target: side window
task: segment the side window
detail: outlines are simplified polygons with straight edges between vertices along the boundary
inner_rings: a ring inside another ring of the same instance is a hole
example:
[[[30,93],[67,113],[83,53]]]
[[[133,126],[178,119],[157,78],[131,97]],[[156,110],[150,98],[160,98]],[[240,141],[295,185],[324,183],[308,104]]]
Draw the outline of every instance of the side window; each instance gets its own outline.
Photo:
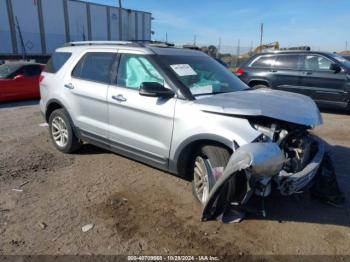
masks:
[[[306,70],[321,71],[325,70],[329,70],[331,65],[333,62],[330,60],[322,56],[314,55],[307,55],[306,57],[305,55],[304,65],[304,69]]]
[[[260,56],[259,58],[254,61],[251,65],[251,67],[262,68],[271,68],[273,65],[276,58],[276,56]]]
[[[145,56],[139,55],[135,55],[123,54],[120,60],[117,78],[117,84],[118,86],[130,88],[138,90],[143,82],[156,82],[164,84],[164,79],[152,64]]]
[[[298,69],[298,65],[299,57],[298,55],[280,55],[278,56],[277,56],[274,66],[275,68],[284,69]]]
[[[65,52],[54,52],[51,57],[47,63],[44,69],[44,72],[51,73],[56,73],[66,62],[71,56],[71,53]]]
[[[23,72],[24,76],[28,77],[32,77],[37,76],[41,74],[41,70],[40,66],[34,65],[27,65],[29,66],[24,66],[23,68]]]
[[[71,76],[85,80],[100,82],[110,84],[110,77],[111,67],[114,61],[115,55],[112,53],[103,53],[98,52],[94,53],[88,53],[83,56],[74,69]]]

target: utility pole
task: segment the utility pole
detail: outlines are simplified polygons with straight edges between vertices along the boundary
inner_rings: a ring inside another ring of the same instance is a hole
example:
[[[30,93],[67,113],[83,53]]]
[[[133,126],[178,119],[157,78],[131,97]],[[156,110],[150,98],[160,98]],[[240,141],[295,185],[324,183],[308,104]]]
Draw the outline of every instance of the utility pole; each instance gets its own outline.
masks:
[[[194,38],[193,45],[196,46],[196,35],[194,35]]]
[[[259,52],[263,51],[262,50],[263,40],[264,27],[264,23],[261,23],[260,28],[260,45]]]
[[[237,51],[236,58],[236,67],[238,67],[239,60],[240,50],[240,39],[238,39]]]
[[[221,58],[219,56],[221,48],[221,37],[219,37],[219,39],[217,51],[216,58]]]
[[[348,51],[348,41],[346,41],[346,46],[345,51]]]
[[[123,32],[122,17],[122,0],[117,1],[119,2],[119,7],[118,11],[119,15],[119,40],[123,40]]]
[[[168,43],[168,33],[166,32],[165,44],[166,43]]]

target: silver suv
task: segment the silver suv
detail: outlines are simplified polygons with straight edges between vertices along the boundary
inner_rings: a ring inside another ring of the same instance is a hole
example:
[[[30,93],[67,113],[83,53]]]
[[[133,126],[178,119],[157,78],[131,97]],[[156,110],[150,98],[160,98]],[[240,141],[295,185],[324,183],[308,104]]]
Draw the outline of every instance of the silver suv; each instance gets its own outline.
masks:
[[[165,45],[127,42],[74,42],[56,50],[42,74],[40,89],[41,95],[40,108],[47,122],[54,145],[62,152],[70,153],[78,149],[84,141],[192,180],[194,196],[204,205],[202,220],[210,219],[218,214],[218,203],[228,199],[237,205],[244,204],[252,193],[266,197],[270,192],[272,182],[283,195],[290,195],[304,188],[315,175],[323,157],[323,143],[317,138],[309,134],[309,130],[323,122],[315,102],[305,96],[286,92],[263,89],[251,90],[233,74],[215,60],[199,51],[169,47]]]

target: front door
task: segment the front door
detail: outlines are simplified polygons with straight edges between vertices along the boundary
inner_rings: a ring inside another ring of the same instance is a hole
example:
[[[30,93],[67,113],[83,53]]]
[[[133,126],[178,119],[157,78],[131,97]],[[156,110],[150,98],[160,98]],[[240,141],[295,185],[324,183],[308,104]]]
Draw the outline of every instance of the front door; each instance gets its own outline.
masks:
[[[144,162],[148,162],[161,168],[167,168],[173,128],[173,121],[176,98],[149,97],[140,95],[139,92],[140,85],[144,82],[157,82],[169,87],[155,65],[144,55],[128,54],[121,52],[117,78],[115,82],[109,87],[107,100],[110,127],[109,132],[109,137],[112,147]]]
[[[318,102],[337,103],[341,104],[346,103],[346,95],[345,88],[347,79],[345,72],[342,71],[337,73],[331,70],[330,69],[331,64],[335,62],[323,56],[315,54],[311,54],[309,55],[305,55],[303,59],[303,67],[301,79],[301,85],[309,90],[310,95],[314,100]]]

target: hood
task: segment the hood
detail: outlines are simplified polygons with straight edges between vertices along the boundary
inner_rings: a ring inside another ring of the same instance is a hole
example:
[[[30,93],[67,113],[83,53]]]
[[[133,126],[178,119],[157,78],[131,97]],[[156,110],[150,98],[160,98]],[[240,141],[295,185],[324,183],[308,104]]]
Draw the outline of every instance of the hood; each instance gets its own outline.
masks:
[[[322,118],[316,105],[312,99],[306,96],[289,92],[266,89],[260,89],[254,90],[239,91],[230,93],[226,93],[214,95],[208,97],[204,97],[194,101],[200,110],[207,112],[231,115],[252,116],[263,116],[302,125],[313,126],[322,124]]]

